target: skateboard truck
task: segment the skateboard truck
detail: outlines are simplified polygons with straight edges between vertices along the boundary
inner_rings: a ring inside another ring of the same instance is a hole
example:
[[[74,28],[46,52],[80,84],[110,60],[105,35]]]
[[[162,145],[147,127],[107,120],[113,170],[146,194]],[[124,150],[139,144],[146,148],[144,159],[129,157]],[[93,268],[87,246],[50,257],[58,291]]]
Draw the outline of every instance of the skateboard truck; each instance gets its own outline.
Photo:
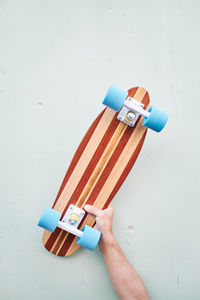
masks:
[[[87,225],[86,225],[80,230],[79,231],[78,227],[85,214],[85,211],[71,204],[68,208],[65,214],[61,220],[61,216],[62,214],[58,211],[54,209],[47,207],[44,211],[39,220],[38,225],[39,226],[51,232],[54,232],[56,228],[57,227],[74,235],[78,237],[77,242],[77,244],[88,249],[93,250],[95,249],[99,241],[101,234],[99,231]]]
[[[141,115],[148,118],[150,114],[149,112],[143,109],[144,106],[145,105],[140,102],[134,99],[135,98],[128,97],[124,102],[124,103],[117,117],[117,119],[132,127],[134,126],[139,116]]]
[[[160,132],[165,126],[168,119],[168,114],[165,112],[153,106],[148,109],[148,111],[144,109],[144,105],[140,102],[128,96],[128,92],[126,92],[115,86],[111,85],[108,90],[103,101],[103,104],[119,113],[117,119],[132,127],[134,126],[139,116],[143,116],[142,125],[153,130],[153,131]]]

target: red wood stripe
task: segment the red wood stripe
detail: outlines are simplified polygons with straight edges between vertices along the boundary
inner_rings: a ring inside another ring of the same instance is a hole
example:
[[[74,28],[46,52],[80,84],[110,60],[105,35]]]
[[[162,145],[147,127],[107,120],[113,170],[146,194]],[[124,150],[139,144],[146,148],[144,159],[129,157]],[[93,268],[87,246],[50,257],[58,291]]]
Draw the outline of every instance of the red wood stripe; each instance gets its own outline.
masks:
[[[77,200],[82,192],[97,164],[104,151],[119,123],[119,121],[115,118],[114,118],[108,128],[92,158],[77,186],[75,190],[62,213],[62,217],[63,217],[67,209],[70,204],[74,204],[75,205]],[[45,243],[45,248],[49,251],[50,251],[56,241],[57,238],[60,233],[61,229],[56,229],[50,236],[46,244]],[[61,241],[67,233],[63,231],[60,238],[59,239],[52,252],[52,253],[56,253],[61,243]]]
[[[74,156],[73,157],[69,167],[65,176],[62,183],[57,195],[54,203],[52,207],[53,209],[62,192],[73,171],[77,164],[85,148],[94,132],[94,131],[98,124],[105,110],[105,108],[99,115],[92,125],[88,130],[77,149],[77,150]]]
[[[121,149],[124,148],[130,137],[133,131],[131,127],[127,127],[125,132],[118,144],[116,148],[108,162],[105,168],[97,182],[94,188],[87,201],[88,204],[93,204],[102,188],[103,187],[106,180],[109,176],[113,168],[121,153]],[[71,244],[71,235],[73,239],[77,238],[71,234],[69,234],[65,242],[61,248],[58,254],[58,255],[63,256],[65,255]],[[81,223],[79,227],[82,225]]]
[[[130,160],[128,164],[124,170],[118,181],[109,197],[103,208],[103,209],[107,208],[113,198],[119,189],[129,173],[133,166],[139,154],[141,149],[144,142],[147,131],[145,131],[145,132],[137,147]]]
[[[121,149],[123,149],[126,145],[129,139],[133,132],[133,128],[127,126],[127,128],[120,140],[116,148],[108,162],[104,170],[94,188],[87,201],[88,204],[93,204],[97,197],[103,187],[106,180],[109,176],[117,161],[121,154]],[[72,242],[76,237],[70,234],[68,234],[67,238],[63,245],[58,253],[58,255],[63,256],[66,254]],[[132,166],[130,162],[129,166],[130,168],[132,167],[140,151],[141,147],[137,146],[135,154],[135,150],[133,156],[135,160],[133,159],[131,160],[132,164]],[[146,106],[148,103],[148,95],[142,99],[142,103]],[[125,179],[128,174],[129,168],[126,168],[126,173],[124,170],[123,175],[124,176],[120,177]],[[119,180],[120,184],[113,195],[112,196],[109,201],[111,201],[114,196],[119,188],[123,182]],[[82,220],[81,224],[79,226],[80,228],[84,221],[85,220]],[[143,138],[142,138],[144,142],[145,135]],[[140,118],[139,118],[137,122],[139,121]],[[107,206],[110,203],[108,202]],[[136,124],[135,126],[137,126],[137,123]]]

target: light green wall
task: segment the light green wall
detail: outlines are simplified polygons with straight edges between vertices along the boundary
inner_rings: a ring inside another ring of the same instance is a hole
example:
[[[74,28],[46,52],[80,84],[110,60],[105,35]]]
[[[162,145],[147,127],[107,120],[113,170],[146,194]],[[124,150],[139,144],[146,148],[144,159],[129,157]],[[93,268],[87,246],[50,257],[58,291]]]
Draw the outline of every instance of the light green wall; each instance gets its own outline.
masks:
[[[1,300],[67,299],[110,300],[115,298],[99,249],[91,253],[85,249],[68,258],[61,258],[51,255],[44,250],[41,242],[42,230],[35,226],[43,208],[53,202],[64,175],[75,150],[88,127],[102,108],[101,101],[109,85],[114,84],[124,89],[139,85],[149,90],[152,103],[169,112],[170,118],[166,129],[160,134],[149,132],[140,156],[133,170],[114,200],[115,213],[114,226],[115,236],[127,257],[142,277],[152,298],[156,300],[196,300],[200,299],[200,270],[199,212],[200,208],[199,195],[199,154],[200,150],[199,135],[200,109],[199,75],[200,63],[200,36],[199,1],[162,1],[158,0],[118,1],[70,1],[52,0],[13,1],[0,0],[0,136],[1,204],[0,253],[1,263],[0,282]]]

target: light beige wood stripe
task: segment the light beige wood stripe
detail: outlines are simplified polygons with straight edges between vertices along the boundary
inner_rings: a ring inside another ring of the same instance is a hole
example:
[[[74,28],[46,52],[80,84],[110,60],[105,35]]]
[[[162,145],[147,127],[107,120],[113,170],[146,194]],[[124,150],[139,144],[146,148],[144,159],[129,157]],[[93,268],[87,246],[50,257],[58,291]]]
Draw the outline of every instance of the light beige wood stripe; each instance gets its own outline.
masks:
[[[69,179],[58,200],[54,208],[56,210],[57,210],[62,213],[66,205],[67,199],[70,199],[74,191],[84,172],[89,163],[91,158],[94,154],[100,142],[109,126],[113,119],[116,113],[116,112],[108,108],[107,108],[104,113],[96,128],[83,153],[82,154],[81,158],[78,162]],[[45,245],[47,241],[51,234],[49,231],[45,230],[43,236],[43,242]]]
[[[108,162],[119,142],[127,127],[127,125],[121,122],[119,122],[119,124],[116,129],[110,141],[104,151],[101,158],[100,159],[91,176],[84,188],[79,198],[76,203],[76,206],[83,206],[87,201],[94,188],[96,183],[101,175]],[[59,247],[56,253],[57,255],[67,238],[68,234],[66,234],[66,235]],[[58,242],[61,235],[61,233],[60,233],[54,244],[54,245],[51,250],[53,253],[57,242]]]
[[[116,112],[110,109],[104,111],[104,113],[102,117],[86,147],[81,157],[72,173],[55,206],[54,209],[59,211],[61,212],[65,209],[66,203],[67,200],[70,199],[77,186],[77,185],[84,173],[87,167],[97,148],[105,133],[113,119],[116,113]]]
[[[43,244],[45,244],[49,238],[51,234],[51,232],[46,230],[44,230],[42,238]]]
[[[123,150],[119,158],[111,172],[99,194],[96,199],[93,205],[99,208],[101,208],[103,204],[105,199],[108,199],[113,190],[115,185],[119,179],[125,167],[129,162],[130,158],[135,150],[138,144],[146,130],[146,129],[142,124],[142,119],[138,122],[137,126],[137,130],[134,130],[126,145]],[[143,98],[145,94],[146,90],[145,90],[141,88],[139,90],[138,88],[138,93],[136,93],[134,99],[141,101]],[[86,224],[90,226],[93,226],[95,219],[93,216],[89,215],[86,218],[82,227]],[[68,255],[69,255],[74,252],[74,249],[79,247],[76,243],[76,238],[72,243],[68,250]]]
[[[86,202],[95,186],[95,185],[102,173],[109,160],[117,146],[119,142],[127,127],[125,123],[119,122],[119,124],[116,129],[110,141],[104,151],[102,156],[94,170],[88,182],[82,192],[76,204],[78,206],[82,206],[82,204]]]
[[[144,97],[146,93],[146,90],[143,88],[139,87],[136,92],[133,98],[138,101],[141,102]]]

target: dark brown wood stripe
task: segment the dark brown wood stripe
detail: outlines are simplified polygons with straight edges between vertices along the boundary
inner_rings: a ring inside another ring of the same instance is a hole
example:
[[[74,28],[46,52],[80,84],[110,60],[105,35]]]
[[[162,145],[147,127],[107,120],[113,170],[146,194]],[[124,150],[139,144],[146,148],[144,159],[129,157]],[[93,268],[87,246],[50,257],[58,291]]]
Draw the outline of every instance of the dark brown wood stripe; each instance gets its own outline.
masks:
[[[92,125],[90,127],[86,133],[80,144],[77,149],[76,152],[73,157],[66,174],[64,178],[53,205],[52,207],[53,209],[62,192],[74,169],[76,166],[85,148],[94,132],[102,116],[105,111],[105,108],[99,115]]]

